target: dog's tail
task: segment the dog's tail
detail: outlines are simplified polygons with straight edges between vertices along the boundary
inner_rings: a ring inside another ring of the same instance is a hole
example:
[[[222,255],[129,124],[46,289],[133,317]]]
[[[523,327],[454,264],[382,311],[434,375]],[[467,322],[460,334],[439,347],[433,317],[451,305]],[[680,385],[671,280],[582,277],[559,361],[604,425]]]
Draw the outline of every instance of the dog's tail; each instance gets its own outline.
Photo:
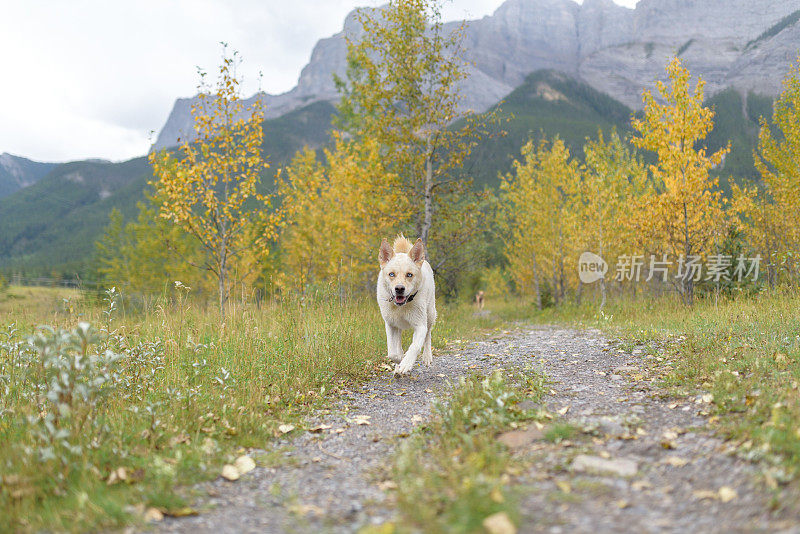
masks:
[[[395,253],[409,253],[413,246],[413,245],[401,232],[396,238],[393,244],[393,249]]]

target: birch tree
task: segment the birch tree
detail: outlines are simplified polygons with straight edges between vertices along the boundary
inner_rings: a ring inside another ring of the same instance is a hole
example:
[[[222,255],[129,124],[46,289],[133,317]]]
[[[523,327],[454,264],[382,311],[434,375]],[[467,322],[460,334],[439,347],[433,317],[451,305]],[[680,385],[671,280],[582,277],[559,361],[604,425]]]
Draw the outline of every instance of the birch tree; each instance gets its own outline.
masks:
[[[461,165],[484,130],[476,117],[462,110],[458,87],[467,75],[467,64],[462,58],[461,40],[464,28],[447,33],[441,21],[440,4],[437,0],[390,0],[385,8],[360,11],[359,20],[364,30],[358,41],[348,41],[348,67],[346,79],[336,79],[342,95],[338,126],[356,138],[377,140],[389,169],[402,179],[402,192],[412,207],[406,222],[427,245],[440,226],[436,218],[445,215],[443,207],[452,207],[469,192],[471,180],[462,174]]]
[[[631,140],[635,146],[655,153],[658,159],[656,164],[649,166],[657,192],[647,198],[645,217],[658,237],[663,251],[687,259],[707,253],[715,237],[720,235],[724,220],[723,203],[717,180],[709,174],[710,169],[721,163],[730,146],[709,155],[701,143],[713,127],[714,110],[703,106],[705,82],[699,77],[695,90],[691,89],[690,73],[682,64],[676,56],[666,66],[670,85],[657,81],[658,98],[649,91],[643,92],[644,118],[631,120],[636,134]],[[687,269],[682,273],[678,272],[679,288],[686,304],[693,305],[694,283],[691,271]]]
[[[268,197],[258,192],[261,176],[268,166],[262,155],[262,129],[263,113],[259,99],[246,111],[242,105],[236,69],[240,61],[236,52],[230,56],[225,52],[215,86],[208,85],[202,72],[197,101],[191,108],[197,140],[185,143],[176,151],[151,152],[150,159],[155,179],[152,183],[161,201],[159,214],[195,237],[205,251],[207,260],[193,265],[211,272],[216,276],[220,313],[224,310],[230,286],[231,264],[245,256],[255,263],[263,259],[269,251],[268,244],[275,234],[275,221]]]

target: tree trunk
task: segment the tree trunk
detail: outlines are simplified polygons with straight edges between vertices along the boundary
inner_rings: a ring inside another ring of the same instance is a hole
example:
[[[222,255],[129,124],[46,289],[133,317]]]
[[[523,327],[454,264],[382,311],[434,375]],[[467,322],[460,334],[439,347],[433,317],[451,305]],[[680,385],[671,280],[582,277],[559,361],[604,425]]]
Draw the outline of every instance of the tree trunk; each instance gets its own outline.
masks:
[[[602,312],[606,303],[607,294],[606,290],[605,275],[600,278],[600,283],[601,301],[599,311]],[[604,249],[603,240],[601,239],[600,243],[599,252],[600,257],[604,259]],[[601,235],[603,231],[602,224],[601,225]]]
[[[538,270],[535,252],[532,256],[533,262],[534,280],[534,284],[536,299],[537,309],[540,310],[542,309],[542,304]]]
[[[433,165],[431,149],[431,140],[428,136],[428,148],[426,160],[424,200],[424,219],[419,238],[423,241],[426,251],[428,255],[428,241],[432,225],[433,211]],[[430,263],[430,258],[427,259]]]
[[[693,281],[688,271],[684,273],[684,282],[683,286],[684,292],[684,298],[686,305],[691,307],[693,304]],[[683,202],[684,226],[685,250],[685,258],[687,262],[691,253],[691,245],[689,241],[688,216],[688,211],[686,201]]]
[[[601,278],[600,283],[601,301],[599,309],[602,312],[606,303],[607,295],[605,280],[605,278]]]
[[[219,295],[219,303],[220,317],[222,318],[224,314],[224,308],[226,300],[227,270],[227,255],[223,244],[223,250],[220,255],[220,260],[218,277],[219,287],[218,285]]]
[[[563,232],[561,226],[559,226],[559,287],[560,301],[563,302],[566,296],[565,280],[564,269],[564,257],[563,236]]]
[[[553,300],[555,305],[559,304],[558,276],[557,260],[554,256],[553,260],[553,264],[552,283],[553,283],[552,292]]]

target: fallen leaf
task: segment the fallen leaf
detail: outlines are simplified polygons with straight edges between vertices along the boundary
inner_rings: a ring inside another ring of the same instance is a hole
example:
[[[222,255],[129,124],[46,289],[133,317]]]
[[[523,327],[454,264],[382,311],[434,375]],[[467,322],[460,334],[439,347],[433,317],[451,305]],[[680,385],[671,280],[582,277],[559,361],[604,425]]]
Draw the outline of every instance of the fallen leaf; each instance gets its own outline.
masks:
[[[735,489],[727,486],[722,486],[718,492],[720,500],[724,503],[727,503],[737,498],[738,494]]]
[[[568,481],[562,480],[556,480],[555,483],[561,492],[568,494],[572,492],[571,486]]]
[[[496,503],[500,503],[504,502],[504,497],[502,493],[499,488],[495,487],[490,493],[490,499]]]
[[[570,406],[568,405],[558,410],[558,413],[563,416],[564,415],[570,410]]]
[[[638,491],[642,491],[643,490],[652,488],[654,486],[647,480],[642,479],[644,480],[638,480],[634,481],[631,485],[632,488]]]
[[[127,481],[128,477],[127,474],[127,470],[123,467],[119,467],[111,472],[107,479],[107,485],[113,485],[119,482]]]
[[[420,415],[416,414],[412,416],[411,421],[413,423],[419,423],[423,421],[423,419]]]
[[[162,512],[158,509],[153,507],[149,507],[145,512],[143,518],[145,522],[159,522],[163,520],[164,516]]]
[[[234,465],[227,464],[222,468],[221,476],[227,480],[231,481],[235,481],[239,479],[240,475],[239,471]]]
[[[697,490],[693,492],[694,498],[698,500],[717,500],[719,497],[719,493],[711,490]]]
[[[174,509],[170,509],[163,512],[163,514],[168,516],[175,517],[185,517],[198,515],[198,511],[190,507],[187,506]]]
[[[387,480],[378,483],[378,487],[383,491],[385,491],[397,488],[397,484],[393,481],[389,480]]]
[[[324,430],[330,429],[332,425],[323,424],[319,424],[315,426],[307,429],[310,432],[314,433],[318,433]]]
[[[235,460],[233,465],[241,475],[249,472],[255,469],[256,465],[253,459],[248,456],[244,455],[239,457]]]
[[[617,507],[621,509],[624,509],[629,507],[630,505],[628,501],[624,500],[620,500],[616,502]]]
[[[498,512],[487,517],[483,520],[482,524],[488,534],[516,534],[517,530],[515,526],[506,513],[507,512]]]
[[[688,464],[690,460],[676,456],[668,456],[661,460],[661,464],[662,463],[676,467],[682,467]]]
[[[282,434],[286,434],[290,432],[295,429],[295,425],[291,424],[282,424],[278,426],[278,431]]]
[[[369,425],[370,423],[369,419],[371,419],[371,416],[367,415],[355,415],[351,421],[353,424],[358,425]]]

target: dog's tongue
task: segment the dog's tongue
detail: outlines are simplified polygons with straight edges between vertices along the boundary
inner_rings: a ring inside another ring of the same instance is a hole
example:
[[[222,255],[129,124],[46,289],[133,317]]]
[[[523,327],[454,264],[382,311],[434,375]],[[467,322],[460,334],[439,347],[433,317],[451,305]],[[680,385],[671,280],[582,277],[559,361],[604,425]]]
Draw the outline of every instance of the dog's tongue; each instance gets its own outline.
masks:
[[[406,300],[406,296],[399,296],[399,295],[395,297],[395,302],[399,304],[403,304]]]

